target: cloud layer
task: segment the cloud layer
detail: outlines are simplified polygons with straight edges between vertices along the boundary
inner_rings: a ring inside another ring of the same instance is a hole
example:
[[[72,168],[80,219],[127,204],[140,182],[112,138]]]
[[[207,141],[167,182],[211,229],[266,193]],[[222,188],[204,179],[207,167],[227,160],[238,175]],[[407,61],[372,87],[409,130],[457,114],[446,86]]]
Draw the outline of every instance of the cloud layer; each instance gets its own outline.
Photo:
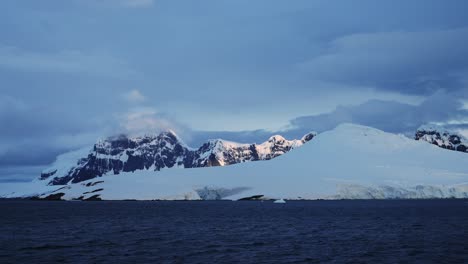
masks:
[[[416,130],[420,126],[427,123],[445,123],[451,120],[462,120],[468,117],[468,111],[462,108],[462,104],[458,99],[443,92],[437,92],[431,96],[419,105],[411,105],[397,102],[389,101],[372,100],[356,106],[340,106],[330,113],[301,117],[291,120],[292,130],[305,131],[309,129],[313,129],[320,132],[332,129],[342,123],[354,123],[374,127],[388,132],[401,133],[412,135]]]
[[[438,90],[455,91],[466,88],[468,72],[468,28],[444,30],[412,32],[397,32],[367,33],[353,34],[338,38],[331,42],[326,53],[303,63],[300,67],[313,78],[328,81],[367,86],[414,94],[431,94]]]

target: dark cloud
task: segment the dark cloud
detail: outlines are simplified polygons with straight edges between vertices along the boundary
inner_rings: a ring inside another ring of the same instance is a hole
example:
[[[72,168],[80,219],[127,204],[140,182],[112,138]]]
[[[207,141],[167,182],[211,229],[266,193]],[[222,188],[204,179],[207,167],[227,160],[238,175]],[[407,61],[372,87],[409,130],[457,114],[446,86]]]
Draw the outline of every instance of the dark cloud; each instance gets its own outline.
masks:
[[[0,182],[26,182],[30,181],[38,176],[38,172],[39,172],[45,168],[44,166],[9,166],[5,167],[0,167]]]
[[[354,34],[338,38],[331,42],[327,52],[302,64],[301,68],[309,74],[310,78],[342,83],[360,85],[405,93],[426,95],[442,89],[452,92],[466,88],[466,82],[468,75],[468,28],[413,32],[409,31],[399,32],[387,32]]]
[[[225,131],[194,131],[192,137],[191,145],[196,146],[209,139],[218,138],[247,143],[264,141],[274,134],[279,134],[291,139],[296,138],[300,138],[311,131],[322,132],[333,129],[340,124],[345,123],[353,123],[373,127],[388,132],[405,134],[412,137],[417,128],[423,124],[432,123],[443,123],[449,129],[468,129],[468,109],[463,109],[463,105],[456,96],[439,91],[430,96],[420,104],[414,105],[394,101],[376,100],[370,100],[364,103],[357,105],[343,105],[330,112],[316,115],[304,116],[296,118],[290,121],[286,129],[279,131],[258,130],[252,131],[233,132]],[[454,120],[462,121],[454,124],[449,123]]]
[[[105,135],[111,131],[109,127],[115,124],[108,124],[100,122],[97,115],[94,117],[68,112],[56,112],[52,108],[33,106],[28,105],[20,100],[12,97],[0,95],[0,124],[2,124],[0,131],[0,166],[23,165],[41,165],[51,163],[55,158],[57,154],[77,148],[95,141],[96,139]]]
[[[98,139],[123,133],[133,135],[139,135],[164,131],[172,129],[185,138],[190,138],[190,129],[174,120],[169,114],[162,113],[151,107],[144,107],[138,106],[139,101],[131,100],[127,104],[129,93],[115,94],[112,97],[121,99],[121,109],[111,114],[107,113],[91,112],[84,106],[82,111],[61,111],[51,106],[29,105],[18,99],[8,96],[0,96],[0,123],[2,127],[0,131],[0,166],[39,165],[49,164],[53,162],[58,154],[86,146],[92,146]],[[143,95],[138,93],[138,97],[140,100]],[[130,99],[136,99],[134,93]]]
[[[339,106],[332,112],[318,115],[299,117],[290,122],[292,129],[287,133],[296,135],[311,130],[315,130],[320,132],[332,129],[342,123],[354,123],[374,127],[389,132],[398,133],[413,134],[418,127],[426,123],[435,122],[444,123],[453,120],[463,120],[468,118],[468,111],[462,108],[462,103],[454,96],[441,92],[437,92],[431,96],[419,105],[413,105],[390,101],[374,100],[355,106]]]

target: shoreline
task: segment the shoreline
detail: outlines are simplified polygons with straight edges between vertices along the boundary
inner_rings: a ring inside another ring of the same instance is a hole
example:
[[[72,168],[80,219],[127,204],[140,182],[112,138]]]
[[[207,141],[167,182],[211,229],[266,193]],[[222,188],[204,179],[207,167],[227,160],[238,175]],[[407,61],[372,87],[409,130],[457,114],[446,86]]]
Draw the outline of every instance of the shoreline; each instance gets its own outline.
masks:
[[[277,199],[253,200],[230,200],[226,199],[214,200],[201,200],[203,199],[195,200],[144,200],[134,199],[112,200],[106,200],[102,199],[96,200],[81,200],[77,199],[71,200],[55,199],[49,199],[33,197],[29,197],[25,198],[0,198],[0,202],[7,201],[22,201],[45,202],[211,202],[251,202],[249,203],[258,202],[269,202],[273,203]],[[468,198],[400,198],[390,198],[386,199],[283,199],[287,202],[325,202],[348,201],[435,201],[433,200],[439,201],[456,200],[461,201],[465,200],[468,201]]]

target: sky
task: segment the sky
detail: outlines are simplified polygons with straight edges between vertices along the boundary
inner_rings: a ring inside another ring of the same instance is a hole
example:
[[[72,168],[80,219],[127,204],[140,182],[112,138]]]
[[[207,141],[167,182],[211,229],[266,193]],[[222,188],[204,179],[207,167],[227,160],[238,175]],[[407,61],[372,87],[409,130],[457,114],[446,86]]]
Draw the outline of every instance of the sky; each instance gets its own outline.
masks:
[[[426,123],[445,124],[468,135],[468,61],[468,2],[464,0],[399,0],[389,1],[357,0],[353,1],[307,0],[284,1],[276,0],[204,0],[200,1],[146,0],[2,0],[0,8],[0,181],[23,181],[32,179],[60,153],[91,145],[98,139],[122,133],[133,135],[156,133],[169,129],[176,131],[189,145],[196,146],[208,138],[223,138],[245,142],[260,142],[277,133],[290,137],[299,137],[309,131],[325,132],[344,121],[375,127],[389,132],[410,134],[419,126]]]

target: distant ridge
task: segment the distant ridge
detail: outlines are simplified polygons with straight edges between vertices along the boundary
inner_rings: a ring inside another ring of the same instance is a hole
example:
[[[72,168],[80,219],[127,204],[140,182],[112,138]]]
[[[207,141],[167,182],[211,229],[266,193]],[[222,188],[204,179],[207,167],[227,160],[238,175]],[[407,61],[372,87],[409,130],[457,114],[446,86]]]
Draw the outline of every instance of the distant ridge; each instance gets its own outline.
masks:
[[[429,143],[433,144],[442,148],[462,152],[468,152],[468,140],[460,134],[449,130],[441,126],[431,125],[424,125],[419,127],[415,135],[415,140],[425,141]]]

